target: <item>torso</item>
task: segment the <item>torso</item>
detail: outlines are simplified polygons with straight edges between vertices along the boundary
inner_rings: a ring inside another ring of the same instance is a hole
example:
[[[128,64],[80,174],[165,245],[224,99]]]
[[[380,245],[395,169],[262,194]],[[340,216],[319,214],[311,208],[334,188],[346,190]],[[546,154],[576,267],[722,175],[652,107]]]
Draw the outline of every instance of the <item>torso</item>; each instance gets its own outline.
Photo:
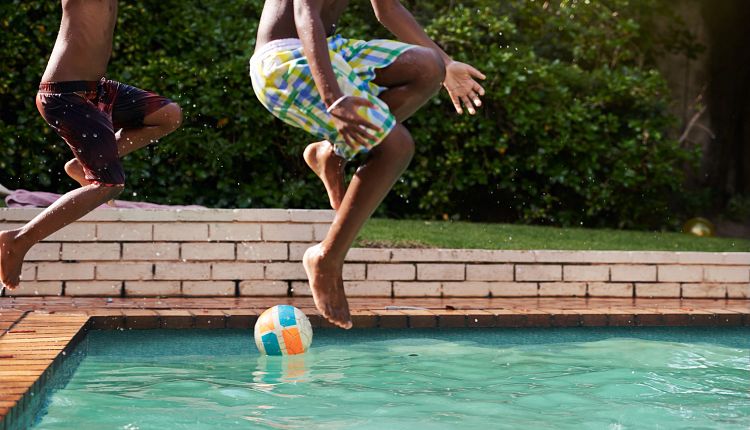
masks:
[[[260,20],[256,42],[256,49],[273,40],[289,38],[299,38],[294,19],[294,11],[293,0],[266,0]],[[335,30],[335,26],[347,5],[349,0],[326,0],[321,12],[321,17],[328,36],[332,35]]]
[[[104,76],[112,51],[113,37],[117,14],[117,0],[62,0],[63,15],[60,28],[54,48],[41,81],[51,82],[75,81],[79,80],[94,81]]]

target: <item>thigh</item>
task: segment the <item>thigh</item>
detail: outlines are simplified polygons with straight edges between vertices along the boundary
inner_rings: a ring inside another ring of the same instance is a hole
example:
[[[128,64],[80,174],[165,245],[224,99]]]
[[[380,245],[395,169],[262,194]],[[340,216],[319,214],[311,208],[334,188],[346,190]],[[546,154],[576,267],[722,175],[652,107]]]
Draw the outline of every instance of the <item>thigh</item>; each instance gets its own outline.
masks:
[[[146,90],[141,89],[115,81],[109,80],[105,84],[105,96],[107,103],[111,104],[111,110],[113,126],[117,130],[124,128],[140,128],[147,124],[143,121],[147,116],[157,111],[167,105],[174,102],[170,99]]]
[[[38,95],[37,100],[37,105],[41,114],[48,123],[65,141],[72,150],[74,155],[80,162],[84,170],[86,179],[103,184],[124,184],[124,175],[119,158],[115,135],[111,120],[108,114],[100,110],[93,102],[75,94],[56,94],[54,95]]]
[[[419,46],[414,46],[401,54],[391,63],[385,67],[376,69],[373,81],[377,86],[388,88],[405,85],[428,78],[436,68],[440,68],[436,61],[441,61],[437,54],[431,49]]]

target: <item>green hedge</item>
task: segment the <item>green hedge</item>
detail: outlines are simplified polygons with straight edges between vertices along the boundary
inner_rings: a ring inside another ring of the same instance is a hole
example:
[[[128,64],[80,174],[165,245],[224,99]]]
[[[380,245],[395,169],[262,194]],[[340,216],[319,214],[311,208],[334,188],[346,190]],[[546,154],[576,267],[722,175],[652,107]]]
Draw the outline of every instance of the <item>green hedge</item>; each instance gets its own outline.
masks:
[[[669,95],[663,78],[653,66],[653,58],[669,50],[683,52],[693,48],[686,33],[668,27],[669,10],[656,0],[573,1],[481,0],[457,2],[405,1],[436,40],[455,58],[470,62],[487,74],[485,106],[477,117],[456,117],[445,93],[433,101],[407,123],[419,148],[411,167],[380,209],[382,215],[514,221],[568,225],[669,226],[671,210],[681,207],[681,166],[696,159],[667,135],[674,121],[668,114]],[[301,150],[312,138],[275,120],[255,99],[246,71],[253,44],[262,1],[230,0],[219,2],[151,0],[120,3],[120,13],[109,77],[167,95],[182,105],[186,118],[183,128],[152,146],[125,158],[129,198],[176,204],[201,204],[216,207],[327,207],[322,187],[302,162]],[[60,13],[58,1],[16,0],[0,4],[2,39],[0,86],[0,182],[9,187],[63,192],[74,186],[61,169],[70,154],[65,144],[43,123],[34,106],[34,93],[56,36]],[[339,28],[349,37],[373,38],[387,35],[375,20],[367,2],[353,3]]]

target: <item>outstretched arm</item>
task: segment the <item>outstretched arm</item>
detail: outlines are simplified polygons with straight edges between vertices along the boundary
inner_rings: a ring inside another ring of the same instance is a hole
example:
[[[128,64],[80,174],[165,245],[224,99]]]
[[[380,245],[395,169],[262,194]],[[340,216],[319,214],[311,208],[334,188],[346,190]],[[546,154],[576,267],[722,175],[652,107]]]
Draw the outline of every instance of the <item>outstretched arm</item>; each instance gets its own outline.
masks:
[[[450,96],[456,110],[459,114],[463,113],[462,103],[470,114],[476,113],[475,107],[481,106],[480,98],[485,92],[482,86],[478,83],[476,79],[485,79],[485,75],[470,65],[455,61],[433,41],[428,36],[409,11],[405,9],[399,0],[371,0],[376,16],[383,25],[401,41],[434,49],[439,53],[446,67],[446,77],[443,84]]]
[[[359,106],[374,107],[371,102],[365,99],[344,94],[337,82],[330,58],[326,38],[326,33],[321,17],[321,12],[324,0],[294,0],[294,9],[295,25],[313,76],[317,88],[324,102],[332,116],[336,127],[348,145],[355,148],[362,145],[369,149],[370,145],[367,140],[376,140],[368,130],[379,130],[376,126],[358,114],[356,110]]]

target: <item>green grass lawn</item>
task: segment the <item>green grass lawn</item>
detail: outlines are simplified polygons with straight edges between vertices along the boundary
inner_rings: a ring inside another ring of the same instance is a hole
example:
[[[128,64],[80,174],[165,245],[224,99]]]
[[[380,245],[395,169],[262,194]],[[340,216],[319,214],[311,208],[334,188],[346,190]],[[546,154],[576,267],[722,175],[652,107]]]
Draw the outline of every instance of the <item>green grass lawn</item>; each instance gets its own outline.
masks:
[[[388,247],[460,248],[469,249],[504,249],[527,250],[545,249],[562,250],[656,250],[679,251],[741,252],[750,252],[750,240],[727,238],[715,238],[697,237],[681,233],[661,232],[628,231],[603,229],[564,228],[502,224],[432,221],[371,219],[365,226],[354,246]]]

